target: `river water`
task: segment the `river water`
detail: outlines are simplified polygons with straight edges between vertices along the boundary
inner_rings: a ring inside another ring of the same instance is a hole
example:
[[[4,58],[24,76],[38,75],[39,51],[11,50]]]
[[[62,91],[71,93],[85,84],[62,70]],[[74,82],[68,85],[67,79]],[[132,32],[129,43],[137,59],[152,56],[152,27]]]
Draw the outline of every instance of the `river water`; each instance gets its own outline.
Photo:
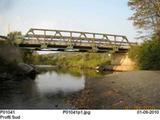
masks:
[[[79,70],[47,70],[42,72],[36,76],[35,80],[30,80],[30,79],[18,81],[9,81],[0,84],[0,109],[6,108],[23,109],[62,109],[69,108],[102,109],[127,109],[140,107],[141,108],[147,108],[145,107],[154,108],[159,108],[160,102],[160,71],[139,71],[119,73],[108,73],[102,74],[98,72],[89,70],[85,71]]]

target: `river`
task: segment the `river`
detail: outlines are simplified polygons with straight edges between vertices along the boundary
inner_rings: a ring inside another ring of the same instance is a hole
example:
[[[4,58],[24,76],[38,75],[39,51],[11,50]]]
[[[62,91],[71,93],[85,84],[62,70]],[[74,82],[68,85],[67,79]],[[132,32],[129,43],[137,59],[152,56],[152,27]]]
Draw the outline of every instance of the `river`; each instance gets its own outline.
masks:
[[[80,70],[61,70],[51,69],[49,70],[47,69],[36,76],[35,80],[31,80],[29,79],[25,80],[9,81],[0,83],[0,109],[6,108],[17,109],[64,109],[73,108],[84,109],[82,108],[89,109],[126,109],[149,108],[159,108],[160,102],[160,71],[140,71],[126,72],[120,73],[122,72],[107,73],[103,74],[95,71],[89,70],[84,71]]]

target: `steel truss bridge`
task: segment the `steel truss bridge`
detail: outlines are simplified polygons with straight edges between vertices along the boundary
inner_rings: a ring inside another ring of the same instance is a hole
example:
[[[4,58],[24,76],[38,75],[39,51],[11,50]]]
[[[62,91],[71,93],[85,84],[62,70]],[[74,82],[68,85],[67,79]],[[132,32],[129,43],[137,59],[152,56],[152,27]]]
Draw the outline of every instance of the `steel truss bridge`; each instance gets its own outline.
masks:
[[[23,39],[23,42],[19,44],[19,47],[30,49],[41,50],[69,51],[90,52],[88,51],[95,52],[105,52],[110,51],[123,52],[127,52],[131,46],[136,44],[137,43],[129,42],[126,36],[120,35],[107,34],[99,33],[86,32],[76,31],[61,30],[41,29],[31,28],[26,34]]]

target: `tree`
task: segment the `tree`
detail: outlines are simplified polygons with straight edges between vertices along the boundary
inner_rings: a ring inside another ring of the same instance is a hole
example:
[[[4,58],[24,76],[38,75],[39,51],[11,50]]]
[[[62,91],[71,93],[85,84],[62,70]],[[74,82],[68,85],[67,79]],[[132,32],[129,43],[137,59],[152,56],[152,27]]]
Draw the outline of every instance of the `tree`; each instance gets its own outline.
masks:
[[[134,24],[139,30],[140,28],[142,33],[142,30],[149,31],[149,33],[153,34],[153,33],[160,37],[160,0],[129,0],[128,5],[131,9],[132,10],[134,11],[133,15],[130,18],[131,21],[132,19]]]
[[[21,43],[23,39],[22,36],[21,32],[14,31],[16,32],[11,32],[7,35],[9,44],[13,44],[11,45],[16,44],[17,45]]]

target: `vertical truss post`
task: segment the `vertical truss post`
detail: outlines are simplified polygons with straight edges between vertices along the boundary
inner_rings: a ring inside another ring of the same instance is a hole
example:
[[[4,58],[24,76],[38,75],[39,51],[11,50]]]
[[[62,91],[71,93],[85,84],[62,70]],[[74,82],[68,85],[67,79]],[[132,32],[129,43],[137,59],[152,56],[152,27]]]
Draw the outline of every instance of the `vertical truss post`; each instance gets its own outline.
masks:
[[[92,45],[92,51],[95,52],[97,51],[97,48],[95,40],[96,40],[95,34],[93,34]]]
[[[42,48],[47,48],[48,45],[46,44],[48,44],[46,40],[46,30],[44,30],[44,41],[45,42],[41,43],[41,48],[44,49]]]
[[[68,48],[73,49],[73,45],[72,36],[72,32],[69,32],[70,36],[69,34],[68,45],[67,49]]]
[[[119,48],[116,43],[116,36],[114,34],[114,42],[113,49],[113,53],[119,51]]]

